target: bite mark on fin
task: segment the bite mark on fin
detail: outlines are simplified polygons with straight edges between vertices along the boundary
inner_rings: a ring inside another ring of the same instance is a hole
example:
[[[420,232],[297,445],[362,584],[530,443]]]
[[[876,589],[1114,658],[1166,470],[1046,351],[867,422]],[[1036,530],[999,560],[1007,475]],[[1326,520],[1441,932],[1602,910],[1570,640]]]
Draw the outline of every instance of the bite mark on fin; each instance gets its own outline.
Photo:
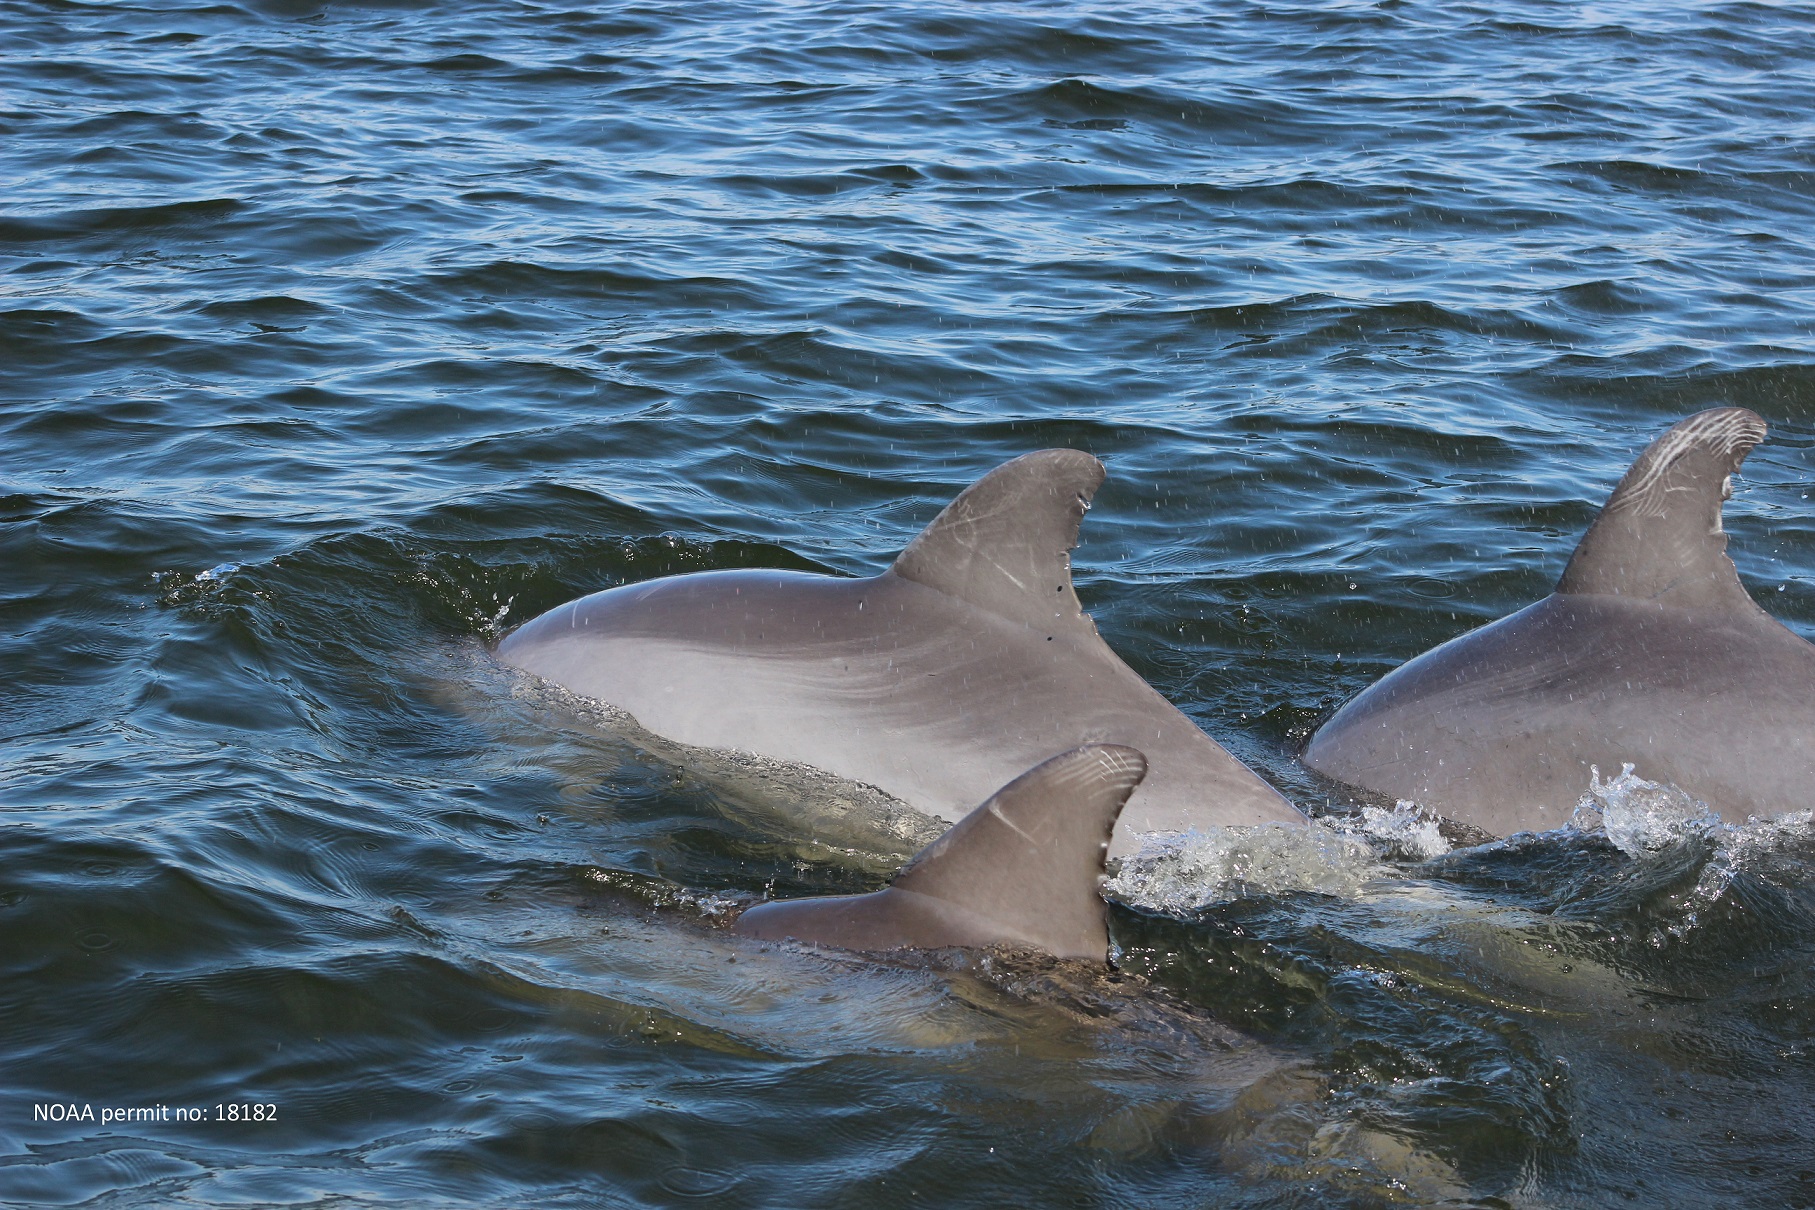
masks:
[[[1629,511],[1639,516],[1662,516],[1671,509],[1670,494],[1689,492],[1699,499],[1702,491],[1697,483],[1669,483],[1668,478],[1681,458],[1702,453],[1724,467],[1722,500],[1731,496],[1725,479],[1737,470],[1751,450],[1767,437],[1767,426],[1760,416],[1745,408],[1724,408],[1705,411],[1686,418],[1654,441],[1634,463],[1604,507],[1608,510]],[[1714,517],[1718,526],[1718,508]]]

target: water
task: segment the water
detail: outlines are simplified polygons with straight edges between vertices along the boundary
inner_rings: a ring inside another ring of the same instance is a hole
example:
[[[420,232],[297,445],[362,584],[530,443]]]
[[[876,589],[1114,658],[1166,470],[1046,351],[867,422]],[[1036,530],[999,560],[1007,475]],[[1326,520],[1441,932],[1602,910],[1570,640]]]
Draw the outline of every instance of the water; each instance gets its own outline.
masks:
[[[1408,656],[1542,595],[1632,454],[1691,409],[1738,403],[1771,422],[1726,512],[1742,579],[1798,633],[1815,636],[1815,540],[1806,463],[1815,435],[1815,15],[1762,4],[1026,4],[418,5],[0,0],[0,735],[0,1200],[10,1204],[1618,1206],[1815,1206],[1815,832],[1805,818],[1732,830],[1610,768],[1572,829],[1453,851],[1423,820],[1387,811],[1292,836],[1208,836],[1121,872],[1115,978],[985,959],[886,965],[740,944],[716,924],[752,896],[873,888],[917,843],[912,824],[760,770],[696,763],[525,688],[486,655],[504,629],[582,591],[672,572],[743,565],[874,572],[962,485],[1029,448],[1081,446],[1111,467],[1076,556],[1080,592],[1112,646],[1210,732],[1307,808],[1326,799],[1292,752],[1322,713]],[[45,1105],[151,1111],[128,1121],[37,1120]],[[275,1120],[212,1121],[216,1105],[274,1106]]]

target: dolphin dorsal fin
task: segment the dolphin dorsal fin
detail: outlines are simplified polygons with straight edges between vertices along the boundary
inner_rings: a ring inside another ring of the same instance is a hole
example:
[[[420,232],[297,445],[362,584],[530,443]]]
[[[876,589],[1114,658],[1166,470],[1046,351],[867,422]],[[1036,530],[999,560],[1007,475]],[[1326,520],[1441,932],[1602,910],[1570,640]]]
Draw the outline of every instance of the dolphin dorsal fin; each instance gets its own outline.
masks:
[[[1053,631],[1084,628],[1095,633],[1073,589],[1070,560],[1084,512],[1106,473],[1100,461],[1083,451],[1055,449],[1025,454],[997,468],[960,494],[913,540],[892,565],[892,573],[954,596],[1016,622]]]
[[[1722,611],[1757,611],[1727,554],[1721,522],[1721,505],[1731,494],[1730,478],[1751,450],[1766,437],[1766,425],[1758,415],[1742,407],[1706,410],[1684,419],[1653,441],[1629,469],[1576,549],[1556,589],[1559,593],[1616,595],[1685,608]]]
[[[1144,776],[1148,765],[1141,752],[1124,746],[1101,744],[1081,746],[1052,758],[1016,778],[916,856],[893,881],[892,889],[933,897],[987,922],[1003,937],[1015,937],[1060,956],[1103,956],[1107,948],[1106,911],[1099,889],[1112,829],[1127,799]]]

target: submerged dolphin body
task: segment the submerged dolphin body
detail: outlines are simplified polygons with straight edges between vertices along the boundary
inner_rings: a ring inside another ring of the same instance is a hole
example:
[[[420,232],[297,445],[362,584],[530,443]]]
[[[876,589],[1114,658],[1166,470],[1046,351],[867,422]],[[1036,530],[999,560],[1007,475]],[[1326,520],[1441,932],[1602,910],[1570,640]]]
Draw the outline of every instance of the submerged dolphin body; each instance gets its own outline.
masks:
[[[1632,465],[1577,548],[1553,594],[1510,616],[1445,643],[1395,670],[1347,703],[1317,731],[1303,753],[1303,763],[1326,776],[1420,805],[1493,834],[1560,826],[1590,785],[1592,766],[1611,778],[1629,761],[1640,778],[1675,784],[1736,822],[1815,804],[1815,648],[1760,609],[1743,588],[1727,552],[1720,505],[1731,493],[1730,476],[1767,432],[1763,421],[1748,409],[1724,408],[1693,414],[1656,439]]]
[[[1118,815],[1148,767],[1140,751],[1116,745],[1086,745],[1056,756],[1014,779],[912,859],[886,889],[869,894],[765,903],[747,910],[733,926],[739,933],[770,940],[788,939],[861,951],[1012,945],[1038,949],[1059,957],[1104,962],[1107,951],[1106,909],[1099,890],[1111,833]]]
[[[1123,815],[1110,849],[1115,857],[1137,850],[1141,833],[1304,819],[1291,804],[1215,743],[1120,660],[1102,640],[1073,590],[1069,559],[1087,503],[1105,474],[1097,459],[1073,449],[1028,453],[996,469],[957,497],[881,575],[856,580],[785,571],[723,571],[685,575],[611,589],[558,607],[508,635],[497,651],[502,661],[629,712],[648,731],[693,746],[744,751],[811,766],[879,788],[923,812],[953,821],[1014,776],[1053,752],[1092,742],[1127,744],[1146,753],[1151,773]]]

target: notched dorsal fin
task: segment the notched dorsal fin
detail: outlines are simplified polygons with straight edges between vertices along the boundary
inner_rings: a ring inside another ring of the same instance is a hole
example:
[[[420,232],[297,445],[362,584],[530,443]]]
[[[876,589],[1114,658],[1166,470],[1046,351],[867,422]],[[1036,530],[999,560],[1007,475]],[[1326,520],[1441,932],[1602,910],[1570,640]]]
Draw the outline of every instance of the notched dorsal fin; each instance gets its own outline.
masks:
[[[1651,443],[1629,469],[1578,546],[1557,587],[1558,592],[1625,596],[1686,608],[1713,609],[1758,609],[1745,591],[1726,552],[1726,538],[1721,526],[1721,505],[1731,494],[1730,478],[1753,447],[1766,438],[1766,425],[1758,415],[1742,407],[1706,410],[1684,419]]]
[[[1004,939],[1018,939],[1059,955],[1102,958],[1107,948],[1106,913],[1099,889],[1112,829],[1126,801],[1147,772],[1147,763],[1140,751],[1120,745],[1086,745],[1056,756],[1016,778],[916,856],[893,881],[892,888],[938,899],[987,924]]]
[[[1024,455],[997,468],[960,494],[899,556],[891,569],[894,574],[939,590],[1036,629],[1094,631],[1073,589],[1070,560],[1084,512],[1105,474],[1102,464],[1088,453],[1057,448]]]

